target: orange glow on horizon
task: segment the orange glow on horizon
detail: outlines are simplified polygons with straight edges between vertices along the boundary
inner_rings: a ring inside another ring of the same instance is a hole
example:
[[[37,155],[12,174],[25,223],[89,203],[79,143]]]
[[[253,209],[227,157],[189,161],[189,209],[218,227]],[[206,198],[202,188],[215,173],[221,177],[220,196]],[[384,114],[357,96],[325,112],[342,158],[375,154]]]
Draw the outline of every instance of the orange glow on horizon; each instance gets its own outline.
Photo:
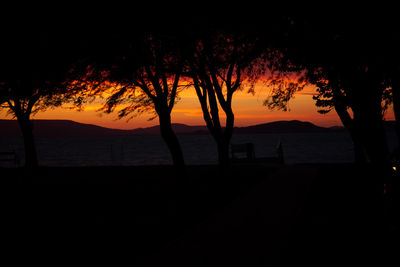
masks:
[[[270,95],[271,91],[264,86],[256,86],[254,94],[248,93],[246,89],[236,92],[233,98],[232,106],[235,116],[235,126],[241,127],[281,120],[295,120],[308,121],[317,125],[326,127],[343,125],[334,110],[327,114],[318,114],[318,110],[312,97],[315,93],[315,88],[311,86],[306,86],[302,91],[295,93],[294,98],[289,101],[289,111],[270,110],[262,104],[266,98]],[[64,107],[49,110],[36,114],[32,119],[57,119],[72,120],[77,122],[97,125],[109,128],[122,129],[130,129],[153,126],[158,124],[157,118],[149,121],[153,114],[143,114],[129,120],[117,118],[117,113],[105,114],[98,111],[102,104],[100,99],[85,106],[83,111],[78,111]],[[173,123],[181,123],[189,125],[205,125],[201,108],[198,102],[197,96],[193,88],[188,88],[179,93],[180,100],[175,106],[172,113],[172,119]],[[12,119],[8,116],[4,110],[0,112],[0,119]],[[386,119],[390,120],[394,119],[393,112],[387,112]],[[219,113],[222,121],[225,119],[222,109]],[[116,110],[122,109],[119,106]]]

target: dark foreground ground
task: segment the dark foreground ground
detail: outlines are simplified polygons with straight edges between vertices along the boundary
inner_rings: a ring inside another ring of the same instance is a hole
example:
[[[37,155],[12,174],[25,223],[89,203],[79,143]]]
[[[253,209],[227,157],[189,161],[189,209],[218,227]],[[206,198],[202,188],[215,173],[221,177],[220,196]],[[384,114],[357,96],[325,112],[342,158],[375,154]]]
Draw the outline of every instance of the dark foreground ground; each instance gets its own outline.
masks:
[[[172,167],[164,166],[134,167],[110,167],[40,168],[35,171],[20,169],[0,169],[4,192],[2,200],[2,233],[3,255],[7,255],[16,265],[23,262],[57,265],[63,264],[84,265],[104,264],[111,266],[298,266],[361,266],[363,262],[377,261],[379,265],[392,265],[387,258],[398,253],[394,246],[387,243],[383,238],[395,239],[397,232],[396,205],[386,199],[382,217],[382,198],[383,192],[381,174],[368,166],[360,167],[344,164],[321,165],[255,166],[235,166],[227,170],[222,170],[215,166],[189,166],[185,175],[178,176]]]

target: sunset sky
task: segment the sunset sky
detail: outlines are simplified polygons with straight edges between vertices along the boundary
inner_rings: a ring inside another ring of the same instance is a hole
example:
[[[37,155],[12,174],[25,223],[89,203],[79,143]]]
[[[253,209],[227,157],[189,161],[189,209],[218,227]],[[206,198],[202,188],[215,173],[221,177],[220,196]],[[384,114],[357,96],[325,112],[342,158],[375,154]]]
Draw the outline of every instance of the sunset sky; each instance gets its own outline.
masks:
[[[235,126],[246,126],[275,121],[280,120],[295,120],[308,121],[320,126],[333,126],[342,125],[336,113],[333,111],[327,114],[319,114],[312,96],[315,92],[314,87],[310,86],[306,87],[303,91],[296,93],[294,98],[289,103],[289,111],[270,110],[262,104],[266,98],[270,95],[270,91],[263,86],[256,86],[255,95],[248,93],[246,89],[236,92],[233,98],[233,109],[235,116]],[[158,119],[149,120],[153,114],[144,114],[134,118],[127,122],[126,118],[118,120],[116,112],[110,114],[106,114],[97,111],[101,102],[85,106],[84,111],[78,111],[65,108],[57,108],[36,114],[32,119],[61,119],[72,120],[78,122],[92,124],[110,128],[121,129],[131,129],[156,125],[158,124]],[[193,88],[188,88],[180,94],[181,99],[175,106],[172,113],[172,117],[173,123],[183,123],[189,125],[204,125],[201,109],[197,97]],[[12,119],[2,110],[0,114],[0,119]],[[385,119],[393,119],[393,114],[389,111]],[[223,117],[222,109],[219,116]]]

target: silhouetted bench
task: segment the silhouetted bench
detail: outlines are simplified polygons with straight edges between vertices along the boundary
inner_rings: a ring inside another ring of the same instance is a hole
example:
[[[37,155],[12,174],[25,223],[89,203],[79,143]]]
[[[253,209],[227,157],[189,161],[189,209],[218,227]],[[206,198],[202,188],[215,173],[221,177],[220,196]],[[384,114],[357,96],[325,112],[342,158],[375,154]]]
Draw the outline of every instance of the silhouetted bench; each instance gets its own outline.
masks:
[[[244,144],[231,144],[231,151],[232,159],[238,159],[237,154],[245,154],[245,158],[248,159],[254,159],[255,157],[254,144],[252,143],[246,143]]]
[[[276,149],[277,156],[273,157],[268,157],[256,158],[255,155],[254,143],[235,144],[231,144],[231,158],[232,162],[248,162],[267,163],[271,163],[284,164],[283,149],[282,143],[279,139]],[[238,155],[242,155],[242,157],[238,157]]]
[[[12,162],[17,166],[19,163],[19,159],[15,151],[0,151],[0,162]]]

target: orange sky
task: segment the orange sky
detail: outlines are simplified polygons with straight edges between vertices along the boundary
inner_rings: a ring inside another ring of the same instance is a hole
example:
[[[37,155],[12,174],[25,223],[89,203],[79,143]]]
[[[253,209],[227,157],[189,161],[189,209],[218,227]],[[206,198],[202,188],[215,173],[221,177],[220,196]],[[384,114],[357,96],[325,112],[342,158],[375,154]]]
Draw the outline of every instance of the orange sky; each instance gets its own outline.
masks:
[[[235,126],[245,126],[281,120],[297,120],[308,121],[320,126],[329,126],[342,125],[339,119],[334,111],[323,115],[318,113],[312,95],[314,91],[313,87],[307,87],[301,92],[297,93],[289,103],[290,110],[286,112],[273,110],[270,110],[262,104],[269,95],[269,91],[263,88],[256,87],[256,91],[255,95],[247,93],[246,90],[236,92],[233,98],[233,109],[235,116]],[[85,110],[80,112],[64,108],[59,108],[50,110],[36,114],[33,119],[63,119],[72,120],[83,123],[88,123],[110,128],[123,129],[129,129],[152,126],[158,124],[157,118],[151,121],[147,120],[152,116],[149,114],[144,114],[138,117],[133,118],[128,122],[124,119],[118,120],[116,114],[117,113],[105,114],[95,111],[99,108],[99,104],[94,103],[85,107]],[[182,123],[190,125],[204,125],[201,109],[193,88],[189,88],[181,93],[181,99],[175,106],[173,110],[172,117],[173,123]],[[0,114],[0,119],[10,119],[10,116],[6,116],[4,110]],[[393,119],[393,114],[389,112],[386,119]],[[221,110],[220,115],[224,114]]]

